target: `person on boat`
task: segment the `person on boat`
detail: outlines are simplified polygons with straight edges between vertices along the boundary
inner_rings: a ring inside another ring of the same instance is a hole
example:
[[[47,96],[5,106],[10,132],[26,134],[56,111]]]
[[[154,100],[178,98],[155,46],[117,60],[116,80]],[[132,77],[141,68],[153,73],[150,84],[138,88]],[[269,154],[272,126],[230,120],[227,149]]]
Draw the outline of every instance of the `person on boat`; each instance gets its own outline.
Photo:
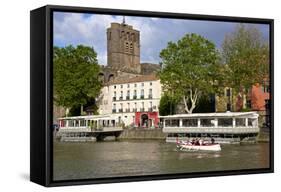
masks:
[[[193,138],[191,142],[192,145],[196,144],[195,143],[195,139]]]
[[[200,145],[199,140],[200,139],[196,138],[195,143],[195,145]]]
[[[203,145],[203,140],[201,139],[199,139],[199,144],[200,146]]]
[[[214,144],[215,142],[215,140],[212,136],[211,141],[211,143]]]

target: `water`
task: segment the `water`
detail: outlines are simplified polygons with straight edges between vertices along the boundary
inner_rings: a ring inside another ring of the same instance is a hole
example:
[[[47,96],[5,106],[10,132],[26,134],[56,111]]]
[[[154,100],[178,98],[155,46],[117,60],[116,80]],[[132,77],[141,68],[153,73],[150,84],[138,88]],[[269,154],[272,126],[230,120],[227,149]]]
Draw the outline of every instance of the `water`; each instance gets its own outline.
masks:
[[[162,141],[154,140],[149,141],[145,140],[138,140],[136,141],[120,141],[84,143],[72,143],[54,142],[54,180],[84,179],[95,178],[146,175],[153,175],[175,173],[184,173],[229,170],[235,170],[261,168],[269,168],[269,143],[231,145],[222,145],[222,151],[218,152],[180,152],[176,150],[175,144]]]

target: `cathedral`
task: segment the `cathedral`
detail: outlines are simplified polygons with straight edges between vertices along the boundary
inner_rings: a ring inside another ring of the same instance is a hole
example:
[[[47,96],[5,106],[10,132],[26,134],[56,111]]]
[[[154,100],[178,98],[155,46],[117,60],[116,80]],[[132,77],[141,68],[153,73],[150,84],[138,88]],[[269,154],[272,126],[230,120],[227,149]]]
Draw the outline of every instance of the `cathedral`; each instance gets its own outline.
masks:
[[[149,75],[157,72],[160,68],[160,64],[144,63],[140,63],[140,46],[141,48],[140,39],[140,31],[136,30],[132,26],[125,23],[125,16],[122,23],[111,23],[111,26],[108,28],[106,33],[107,37],[107,66],[102,66],[102,71],[99,75],[99,79],[105,83],[109,83],[113,80],[136,77],[143,75]]]

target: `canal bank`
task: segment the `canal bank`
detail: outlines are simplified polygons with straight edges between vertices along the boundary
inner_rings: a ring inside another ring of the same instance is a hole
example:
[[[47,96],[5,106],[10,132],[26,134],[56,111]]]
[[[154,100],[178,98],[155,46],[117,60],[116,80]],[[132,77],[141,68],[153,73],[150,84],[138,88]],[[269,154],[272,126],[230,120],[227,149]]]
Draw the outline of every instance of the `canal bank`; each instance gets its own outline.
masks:
[[[165,139],[167,135],[164,133],[163,133],[162,129],[148,129],[138,128],[135,128],[131,129],[124,129],[120,136],[119,135],[119,139],[125,139],[123,140],[130,139],[143,139],[141,140],[150,139],[148,140],[154,139],[161,140],[165,140]]]

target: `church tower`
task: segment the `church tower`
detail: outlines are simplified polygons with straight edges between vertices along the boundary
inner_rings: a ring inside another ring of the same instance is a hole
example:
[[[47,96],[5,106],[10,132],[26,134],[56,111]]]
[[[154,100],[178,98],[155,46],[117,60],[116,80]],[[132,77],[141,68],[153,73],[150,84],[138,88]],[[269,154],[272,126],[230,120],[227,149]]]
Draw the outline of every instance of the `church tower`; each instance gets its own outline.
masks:
[[[141,73],[140,58],[140,32],[132,28],[132,26],[125,23],[125,18],[123,18],[123,23],[119,24],[120,23],[111,23],[111,26],[107,30],[107,60],[108,66],[114,69],[119,70],[124,72],[135,73]]]

